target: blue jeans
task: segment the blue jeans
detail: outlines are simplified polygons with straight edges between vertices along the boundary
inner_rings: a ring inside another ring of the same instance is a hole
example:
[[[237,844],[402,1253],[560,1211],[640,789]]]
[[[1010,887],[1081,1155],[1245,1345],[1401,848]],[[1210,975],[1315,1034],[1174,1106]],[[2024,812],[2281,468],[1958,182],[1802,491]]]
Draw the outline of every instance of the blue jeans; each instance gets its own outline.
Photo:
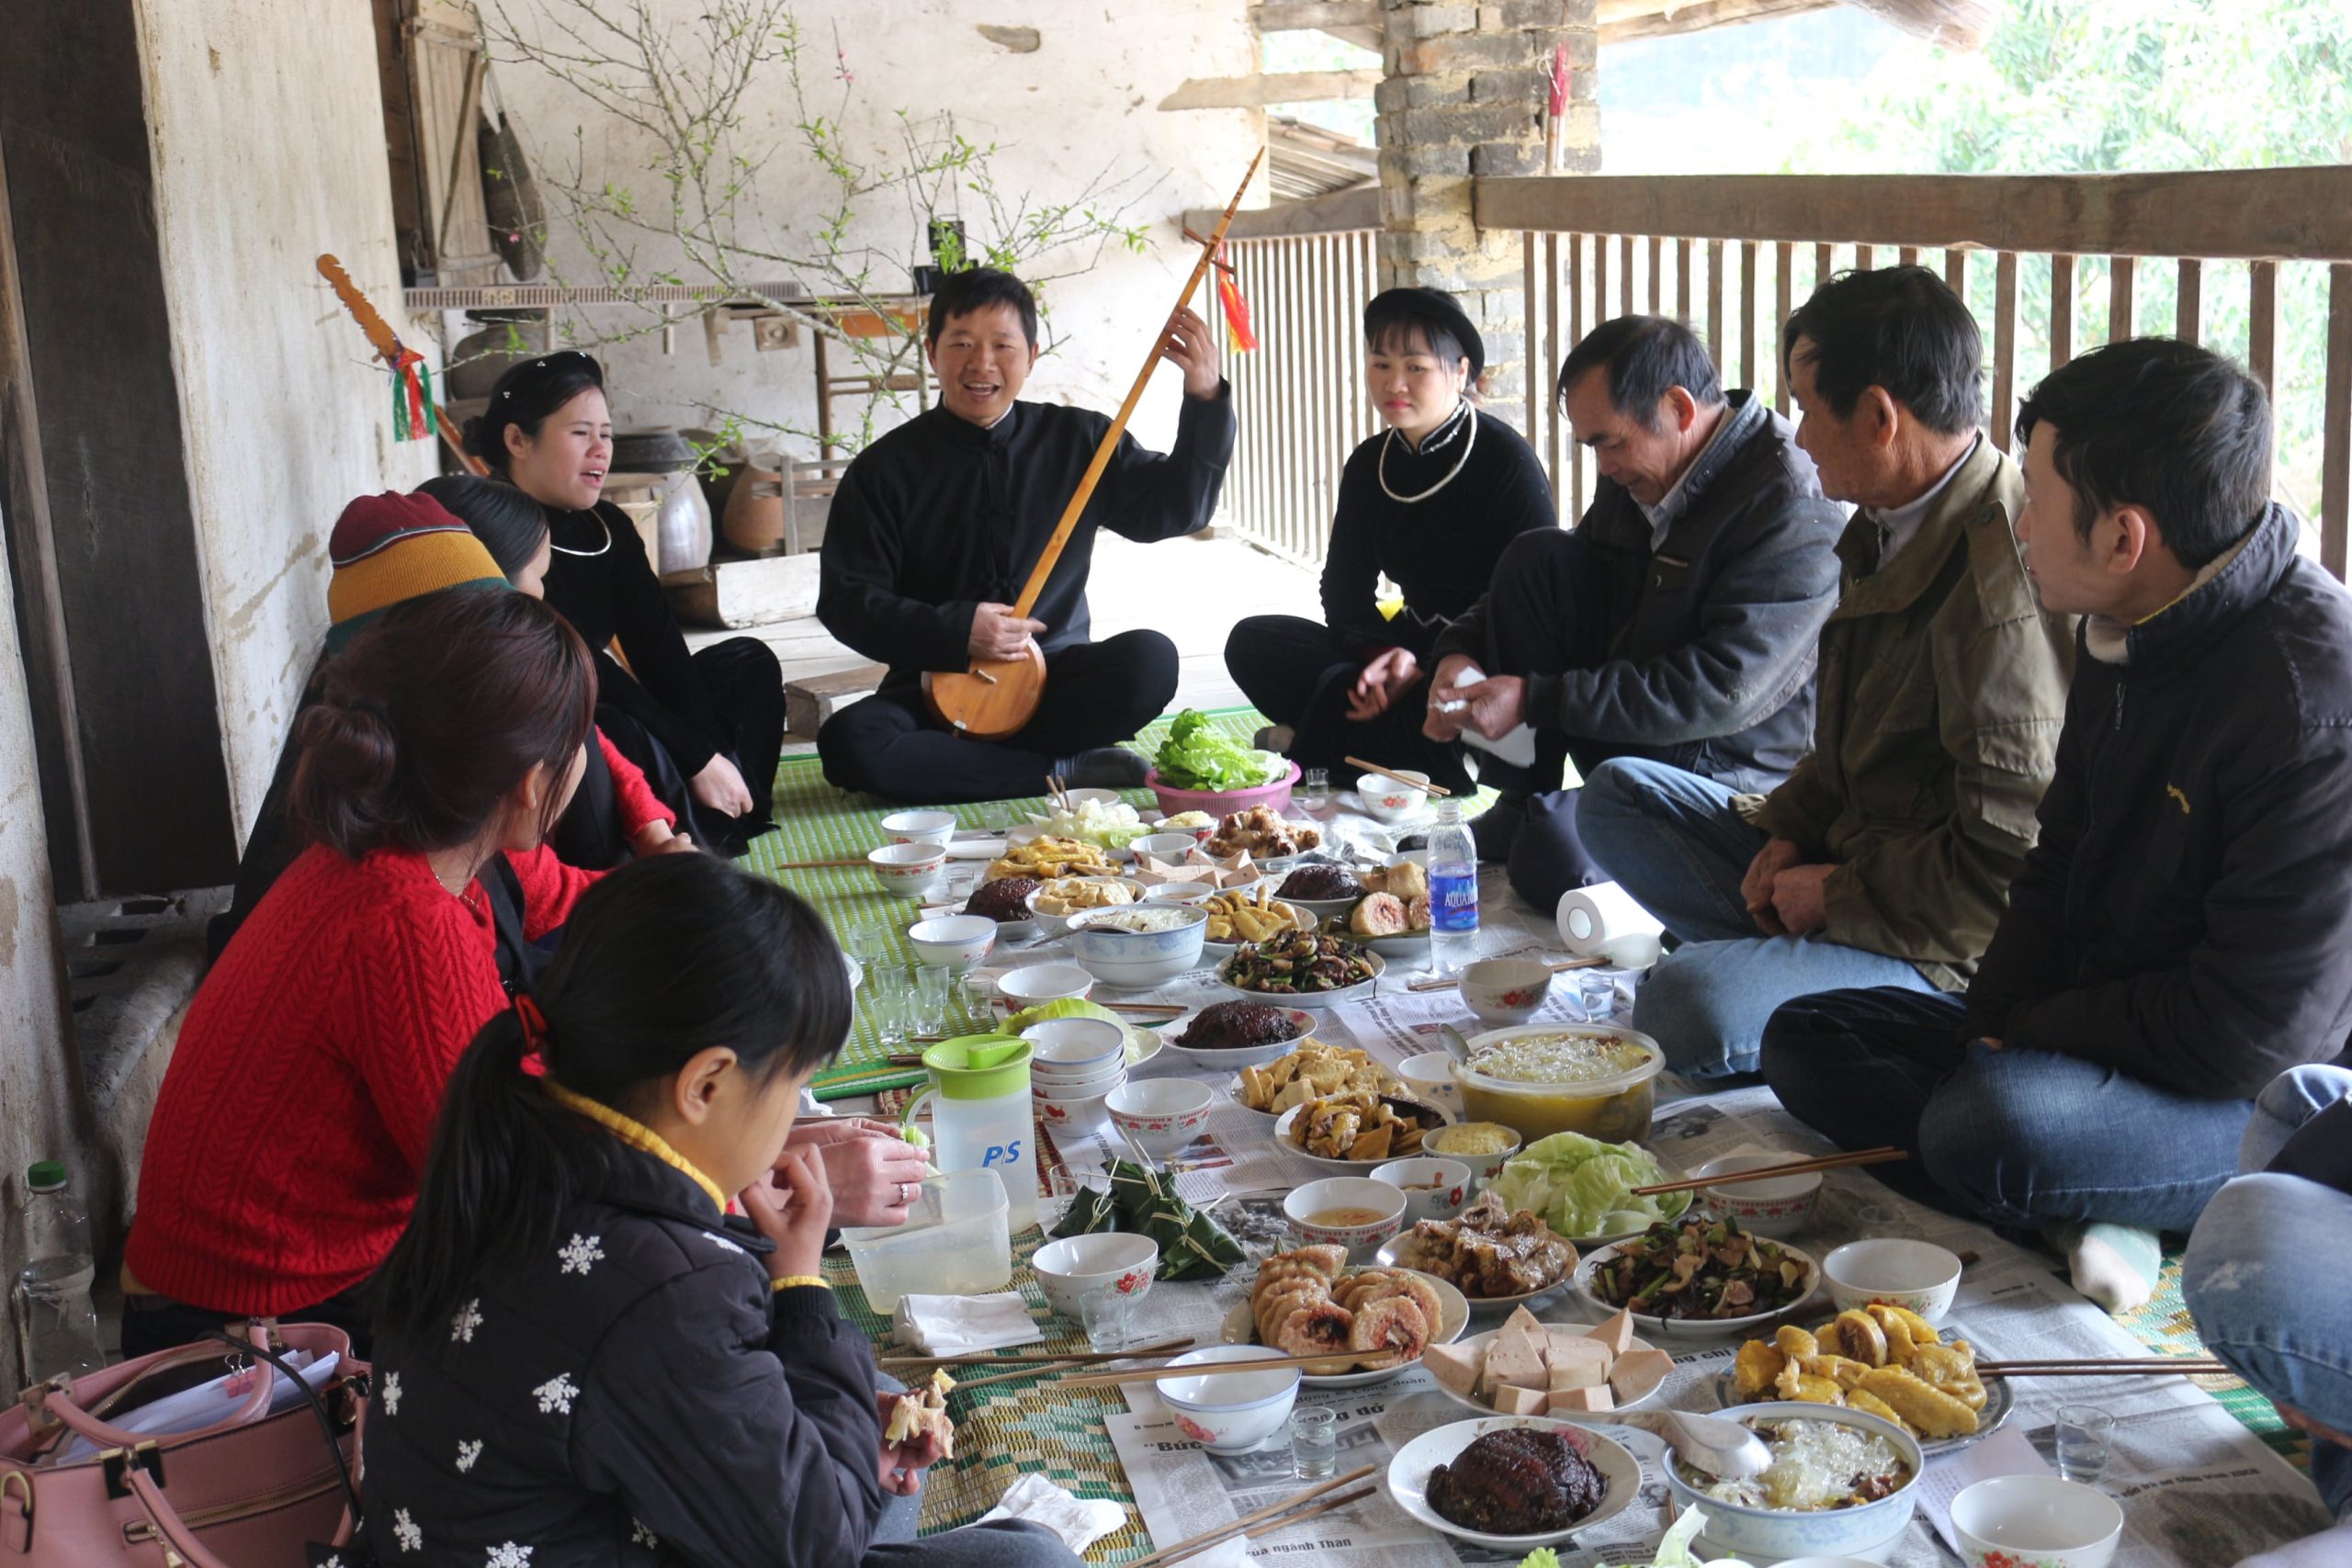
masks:
[[[2244,1174],[2220,1190],[2196,1224],[2183,1265],[2183,1295],[2205,1345],[2266,1396],[2339,1432],[2352,1434],[2352,1256],[2339,1243],[2352,1232],[2352,1194],[2301,1178],[2262,1170],[2290,1134],[2312,1114],[2352,1091],[2352,1074],[2331,1066],[2305,1066],[2280,1075],[2258,1097],[2242,1145]],[[2313,1436],[2311,1474],[2324,1505],[2341,1519],[2352,1515],[2352,1450]]]
[[[1701,775],[1650,761],[1618,758],[1596,769],[1582,788],[1577,818],[1586,848],[1611,877],[1657,917],[1680,943],[1640,986],[1633,1022],[1660,1043],[1674,1071],[1702,1077],[1754,1071],[1768,1021],[1784,1002],[1819,992],[1850,987],[1892,987],[1933,994],[1934,987],[1907,962],[1812,936],[1759,937],[1740,891],[1742,877],[1770,836],[1744,820],[1732,809],[1733,790]]]
[[[2162,1089],[2106,1066],[2052,1053],[1962,1043],[1962,998],[1883,987],[1813,996],[1783,1007],[1767,1029],[1760,1060],[1764,1076],[1789,1112],[1846,1148],[1890,1144],[1912,1152],[1912,1160],[1874,1168],[1889,1185],[1953,1213],[2015,1228],[2097,1220],[2186,1233],[2234,1171],[2252,1102],[2196,1100]]]

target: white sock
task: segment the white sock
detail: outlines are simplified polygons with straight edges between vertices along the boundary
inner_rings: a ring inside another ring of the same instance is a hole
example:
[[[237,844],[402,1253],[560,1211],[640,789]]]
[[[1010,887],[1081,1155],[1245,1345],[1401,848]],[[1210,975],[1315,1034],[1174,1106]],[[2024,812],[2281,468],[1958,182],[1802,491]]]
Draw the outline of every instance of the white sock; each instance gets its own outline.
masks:
[[[2102,1222],[2050,1226],[2045,1234],[2066,1253],[2073,1287],[2115,1316],[2127,1314],[2144,1304],[2154,1293],[2162,1265],[2161,1239],[2154,1231]]]
[[[2281,1544],[2243,1560],[2236,1568],[2342,1568],[2352,1560],[2352,1518],[2346,1518],[2326,1531]]]

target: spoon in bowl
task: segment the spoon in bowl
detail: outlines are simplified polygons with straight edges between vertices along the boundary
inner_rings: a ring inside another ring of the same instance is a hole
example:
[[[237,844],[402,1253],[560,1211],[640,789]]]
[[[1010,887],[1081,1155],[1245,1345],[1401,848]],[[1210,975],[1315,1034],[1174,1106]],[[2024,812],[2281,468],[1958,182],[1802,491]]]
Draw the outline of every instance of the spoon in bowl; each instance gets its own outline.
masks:
[[[1676,1455],[1690,1466],[1728,1480],[1752,1479],[1770,1467],[1773,1457],[1763,1440],[1739,1423],[1724,1418],[1668,1410],[1655,1413],[1617,1413],[1609,1418],[1620,1424],[1640,1427],[1669,1442]]]

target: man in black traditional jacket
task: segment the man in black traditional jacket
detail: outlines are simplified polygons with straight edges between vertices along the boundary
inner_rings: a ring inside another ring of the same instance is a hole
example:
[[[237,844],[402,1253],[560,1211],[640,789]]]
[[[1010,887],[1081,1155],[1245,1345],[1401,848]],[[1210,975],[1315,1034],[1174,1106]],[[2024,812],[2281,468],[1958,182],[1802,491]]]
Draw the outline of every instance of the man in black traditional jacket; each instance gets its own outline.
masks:
[[[1177,649],[1164,634],[1142,628],[1092,643],[1085,585],[1097,527],[1145,543],[1195,533],[1212,519],[1237,427],[1208,325],[1188,309],[1158,351],[1183,370],[1184,394],[1174,449],[1162,457],[1124,436],[1028,619],[1012,610],[1110,422],[1092,411],[1016,400],[1037,356],[1035,304],[1027,288],[1009,274],[982,267],[951,275],[933,299],[926,333],[941,404],[867,446],[842,476],[821,548],[819,618],[839,640],[890,668],[877,693],[829,719],[817,742],[827,777],[835,786],[898,798],[955,803],[1039,795],[1051,773],[1073,785],[1140,786],[1145,759],[1117,745],[1164,712],[1176,689]],[[924,671],[962,671],[974,658],[1015,659],[1033,640],[1046,657],[1042,705],[1022,731],[991,743],[956,734],[926,712],[920,682]]]
[[[2187,1231],[2237,1165],[2254,1099],[2282,1070],[2336,1058],[2352,1026],[2352,595],[2300,551],[2297,518],[2268,499],[2272,423],[2264,389],[2240,367],[2191,344],[2145,338],[2107,346],[2051,374],[2021,407],[2027,502],[2016,527],[2043,610],[2084,615],[2053,778],[2039,809],[2040,838],[2009,888],[2008,906],[1965,996],[1882,989],[1834,990],[1781,1006],[1763,1034],[1761,1069],[1790,1112],[1844,1145],[1892,1143],[1915,1154],[1882,1178],[1953,1210],[2005,1225],[2052,1227],[2084,1292],[2120,1312],[2146,1298],[2160,1258],[2155,1231]]]

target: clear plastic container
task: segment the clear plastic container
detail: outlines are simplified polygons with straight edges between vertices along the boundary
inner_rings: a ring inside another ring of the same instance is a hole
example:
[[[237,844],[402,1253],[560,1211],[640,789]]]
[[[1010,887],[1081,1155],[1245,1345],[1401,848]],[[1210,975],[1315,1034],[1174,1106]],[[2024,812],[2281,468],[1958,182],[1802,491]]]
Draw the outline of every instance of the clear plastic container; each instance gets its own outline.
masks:
[[[861,1286],[876,1313],[891,1314],[902,1294],[981,1294],[1004,1289],[1012,1278],[1009,1202],[1004,1186],[994,1168],[975,1168],[928,1177],[903,1225],[843,1229],[842,1233]]]
[[[1518,1132],[1525,1144],[1558,1132],[1574,1132],[1606,1142],[1639,1141],[1649,1134],[1655,1111],[1655,1080],[1664,1065],[1663,1050],[1648,1036],[1623,1026],[1541,1024],[1496,1031],[1476,1036],[1469,1041],[1473,1060],[1480,1050],[1525,1035],[1563,1033],[1626,1042],[1645,1047],[1648,1055],[1640,1066],[1611,1076],[1556,1085],[1494,1077],[1457,1064],[1453,1068],[1465,1121],[1499,1122]]]

